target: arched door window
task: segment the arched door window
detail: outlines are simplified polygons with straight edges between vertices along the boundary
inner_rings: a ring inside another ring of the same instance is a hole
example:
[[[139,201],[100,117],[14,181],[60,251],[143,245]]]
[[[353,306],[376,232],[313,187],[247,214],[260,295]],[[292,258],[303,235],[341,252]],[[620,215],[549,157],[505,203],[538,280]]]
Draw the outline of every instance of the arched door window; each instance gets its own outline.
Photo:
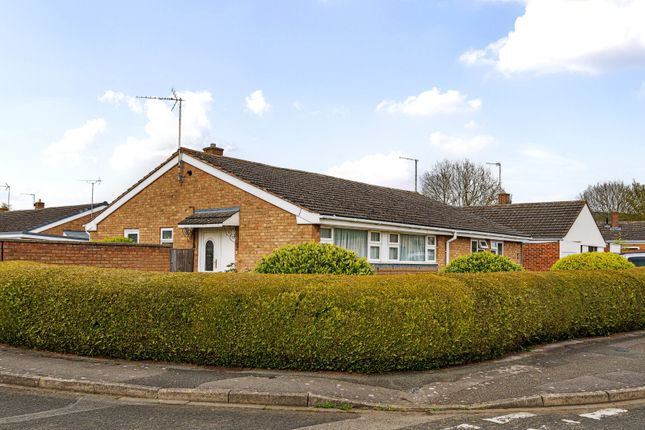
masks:
[[[213,271],[214,269],[214,244],[212,240],[208,240],[205,245],[205,271]]]

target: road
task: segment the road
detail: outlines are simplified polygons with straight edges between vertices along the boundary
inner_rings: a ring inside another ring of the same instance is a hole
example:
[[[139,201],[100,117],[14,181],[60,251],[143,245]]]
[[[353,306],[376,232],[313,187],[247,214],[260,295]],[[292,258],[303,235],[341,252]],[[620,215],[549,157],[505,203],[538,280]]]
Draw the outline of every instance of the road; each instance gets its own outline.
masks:
[[[518,411],[448,414],[399,413],[372,411],[303,410],[222,407],[203,404],[162,404],[137,400],[117,399],[105,396],[92,396],[0,386],[0,429],[154,429],[285,429],[330,430],[335,429],[358,430],[368,429],[372,430],[481,429],[521,430],[584,429],[610,429],[639,430],[645,427],[645,401],[616,405],[601,405],[563,409],[548,409]]]

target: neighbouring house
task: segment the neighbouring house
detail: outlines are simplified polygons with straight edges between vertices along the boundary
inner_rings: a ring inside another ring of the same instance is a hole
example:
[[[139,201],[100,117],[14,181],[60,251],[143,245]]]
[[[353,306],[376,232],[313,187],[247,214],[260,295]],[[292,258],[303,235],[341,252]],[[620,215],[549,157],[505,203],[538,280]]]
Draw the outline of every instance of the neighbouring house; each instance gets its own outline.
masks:
[[[507,194],[500,194],[500,201],[498,205],[484,206],[478,206],[465,208],[469,213],[478,215],[492,221],[506,225],[531,237],[531,240],[525,243],[523,249],[523,265],[528,270],[541,271],[548,270],[559,259],[569,255],[587,252],[604,252],[605,242],[588,206],[585,201],[566,201],[511,204]]]
[[[598,223],[598,226],[607,245],[606,251],[617,253],[626,253],[645,252],[645,221],[619,221],[619,213],[613,212],[611,224],[607,222]]]
[[[212,145],[201,151],[182,149],[175,153],[117,198],[100,214],[85,226],[93,240],[114,236],[127,236],[139,243],[167,244],[178,250],[189,250],[192,255],[192,266],[182,269],[208,272],[223,271],[233,267],[239,270],[251,270],[261,258],[281,246],[312,241],[337,244],[366,258],[380,271],[435,271],[445,266],[451,259],[468,254],[473,250],[487,250],[505,255],[522,264],[522,245],[529,237],[513,228],[438,202],[414,192],[372,185],[309,172],[283,168],[224,156],[222,148]]]
[[[34,210],[6,210],[0,211],[0,239],[26,239],[49,240],[86,241],[90,238],[83,226],[107,206],[107,202],[88,204],[45,208],[45,204],[40,200],[34,203]]]

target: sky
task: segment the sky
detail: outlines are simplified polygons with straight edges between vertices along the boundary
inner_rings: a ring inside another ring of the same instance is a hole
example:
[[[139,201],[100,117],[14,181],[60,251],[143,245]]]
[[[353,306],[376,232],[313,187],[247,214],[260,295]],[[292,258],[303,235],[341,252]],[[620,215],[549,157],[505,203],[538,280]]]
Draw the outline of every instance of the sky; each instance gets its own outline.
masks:
[[[89,179],[102,179],[95,189],[95,201],[110,201],[177,149],[177,113],[168,102],[142,100],[135,96],[169,96],[173,87],[183,99],[183,146],[199,149],[213,142],[225,148],[225,155],[280,166],[318,172],[398,188],[414,189],[414,164],[398,157],[418,158],[420,175],[442,159],[502,162],[502,182],[515,202],[575,199],[588,185],[607,180],[645,180],[645,0],[411,0],[143,1],[0,1],[4,24],[0,28],[0,185],[9,184],[13,209],[32,208],[32,194],[50,206],[85,203],[90,201]],[[8,192],[0,186],[0,202],[6,202]]]

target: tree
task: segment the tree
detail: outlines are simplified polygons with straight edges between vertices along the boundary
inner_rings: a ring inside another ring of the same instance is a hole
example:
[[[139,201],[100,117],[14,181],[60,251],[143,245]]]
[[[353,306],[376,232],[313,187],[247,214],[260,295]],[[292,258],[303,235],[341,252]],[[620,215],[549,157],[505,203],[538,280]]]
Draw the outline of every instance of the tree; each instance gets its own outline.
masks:
[[[633,192],[632,187],[621,181],[608,181],[588,186],[586,190],[578,196],[581,200],[586,200],[592,212],[605,213],[619,212],[632,213],[633,209],[631,202],[633,198]]]
[[[632,187],[632,193],[628,201],[634,212],[638,214],[645,215],[645,184],[641,184],[633,180]]]
[[[503,191],[489,169],[482,165],[477,164],[465,159],[458,161],[444,160],[436,163],[432,169],[421,176],[421,192],[426,196],[450,205],[457,206],[490,205],[496,202],[498,194]]]

